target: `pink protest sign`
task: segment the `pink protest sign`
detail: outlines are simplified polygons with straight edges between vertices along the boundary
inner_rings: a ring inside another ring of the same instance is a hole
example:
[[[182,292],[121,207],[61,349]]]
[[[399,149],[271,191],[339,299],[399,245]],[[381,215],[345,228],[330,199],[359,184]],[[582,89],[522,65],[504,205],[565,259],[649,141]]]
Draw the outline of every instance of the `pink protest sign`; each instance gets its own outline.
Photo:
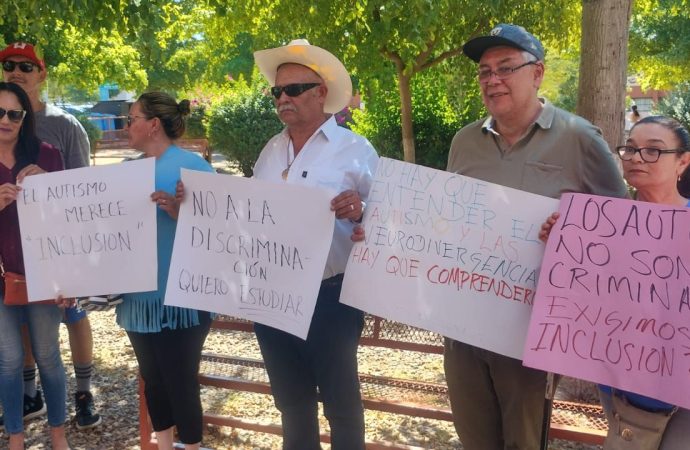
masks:
[[[617,387],[688,408],[690,404],[690,209],[680,206],[672,206],[577,194],[567,194],[562,197],[560,205],[561,216],[551,232],[542,264],[523,359],[525,365]]]

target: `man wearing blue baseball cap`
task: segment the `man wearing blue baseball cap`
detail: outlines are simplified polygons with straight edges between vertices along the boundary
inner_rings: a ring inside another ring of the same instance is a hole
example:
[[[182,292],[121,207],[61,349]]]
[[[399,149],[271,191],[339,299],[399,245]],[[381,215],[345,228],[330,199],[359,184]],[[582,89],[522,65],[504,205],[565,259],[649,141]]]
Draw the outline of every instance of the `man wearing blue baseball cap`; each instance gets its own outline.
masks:
[[[500,23],[486,36],[477,37],[464,44],[464,54],[479,64],[477,74],[483,102],[491,116],[462,128],[452,140],[447,170],[453,172],[556,199],[564,192],[578,192],[624,198],[627,192],[613,157],[598,129],[584,119],[557,108],[537,94],[544,75],[544,48],[539,40],[520,26]],[[522,366],[522,361],[446,338],[444,362],[455,426],[465,450],[533,450],[545,446],[545,411],[548,411],[547,373]]]

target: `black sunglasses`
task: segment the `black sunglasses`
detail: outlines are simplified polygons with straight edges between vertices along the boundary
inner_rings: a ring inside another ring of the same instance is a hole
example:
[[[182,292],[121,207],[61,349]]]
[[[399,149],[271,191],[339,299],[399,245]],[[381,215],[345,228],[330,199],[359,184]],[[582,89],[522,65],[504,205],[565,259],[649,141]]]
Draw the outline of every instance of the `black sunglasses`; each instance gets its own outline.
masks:
[[[271,87],[271,93],[277,100],[281,96],[283,92],[290,97],[296,97],[300,95],[304,92],[315,87],[320,85],[320,83],[302,83],[298,84],[290,84],[283,86],[275,86]]]
[[[17,66],[20,70],[20,71],[24,73],[29,73],[33,72],[34,68],[39,66],[34,63],[26,61],[19,62],[11,61],[5,61],[1,64],[3,65],[3,70],[7,72],[13,72]]]
[[[26,114],[26,111],[21,109],[11,110],[5,110],[4,108],[0,108],[0,120],[2,120],[6,114],[10,121],[17,123],[22,121]]]

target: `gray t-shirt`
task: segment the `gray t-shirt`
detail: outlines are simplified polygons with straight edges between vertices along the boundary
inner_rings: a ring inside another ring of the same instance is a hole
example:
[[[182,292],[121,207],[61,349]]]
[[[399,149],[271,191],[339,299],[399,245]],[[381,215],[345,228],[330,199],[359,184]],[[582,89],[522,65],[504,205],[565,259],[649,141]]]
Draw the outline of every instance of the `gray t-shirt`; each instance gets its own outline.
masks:
[[[47,104],[45,108],[41,111],[35,112],[36,124],[36,133],[39,139],[48,143],[56,147],[60,151],[63,161],[65,169],[68,169],[89,166],[90,145],[86,131],[78,120],[72,115],[55,106]]]

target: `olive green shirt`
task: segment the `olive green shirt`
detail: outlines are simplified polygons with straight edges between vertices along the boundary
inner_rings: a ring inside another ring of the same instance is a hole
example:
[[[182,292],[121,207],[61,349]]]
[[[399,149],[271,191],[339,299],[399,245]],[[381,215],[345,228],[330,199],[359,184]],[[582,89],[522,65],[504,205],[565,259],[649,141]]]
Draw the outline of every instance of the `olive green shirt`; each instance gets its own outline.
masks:
[[[585,119],[555,107],[546,100],[542,100],[544,104],[541,112],[536,121],[523,137],[510,148],[505,140],[492,128],[494,121],[491,117],[469,124],[457,133],[452,142],[447,167],[448,171],[517,189],[557,199],[564,193],[575,192],[622,198],[627,196],[627,190],[613,156],[602,136],[600,130]]]

